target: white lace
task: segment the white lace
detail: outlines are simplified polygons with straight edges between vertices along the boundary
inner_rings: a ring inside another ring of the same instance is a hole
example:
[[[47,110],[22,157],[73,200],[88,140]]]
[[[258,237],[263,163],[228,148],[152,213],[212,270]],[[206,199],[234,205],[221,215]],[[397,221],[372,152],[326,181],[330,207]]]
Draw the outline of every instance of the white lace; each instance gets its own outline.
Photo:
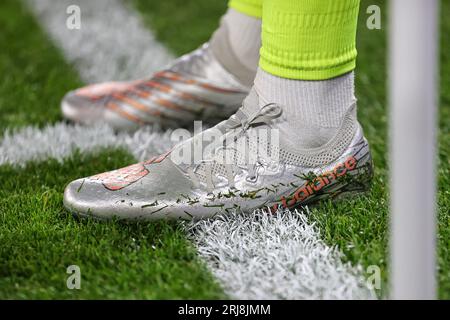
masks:
[[[274,103],[269,103],[260,108],[253,116],[249,117],[240,109],[232,116],[227,121],[227,126],[229,130],[234,130],[228,138],[223,142],[234,141],[245,135],[246,136],[249,129],[256,126],[264,124],[268,125],[273,120],[281,116],[282,112],[282,108],[278,105]],[[208,192],[212,192],[214,188],[212,164],[211,161],[207,162],[205,160],[204,164],[205,180]],[[235,176],[237,172],[237,165],[228,163],[224,165],[229,186],[234,188],[235,180]],[[253,164],[247,164],[248,179],[252,180],[256,178],[256,171],[259,161]],[[192,181],[198,188],[200,184],[197,177],[192,168],[191,167],[188,171]],[[227,145],[223,145],[223,150],[227,150]]]

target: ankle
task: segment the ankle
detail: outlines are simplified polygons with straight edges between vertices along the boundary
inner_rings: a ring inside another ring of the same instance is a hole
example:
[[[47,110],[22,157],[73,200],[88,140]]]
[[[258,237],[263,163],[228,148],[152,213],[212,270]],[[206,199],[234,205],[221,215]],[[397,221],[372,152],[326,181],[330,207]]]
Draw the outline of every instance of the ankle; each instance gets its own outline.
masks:
[[[251,87],[257,71],[259,59],[259,52],[261,45],[261,20],[244,14],[230,8],[222,18],[220,26],[215,32],[211,38],[210,43],[212,52],[216,58],[222,65],[228,71],[232,74],[244,85]]]
[[[327,80],[317,81],[294,80],[277,77],[259,69],[256,76],[254,89],[258,93],[260,106],[269,103],[277,103],[283,108],[283,118],[275,124],[280,131],[280,136],[285,137],[291,141],[295,141],[298,147],[307,149],[320,147],[329,141],[336,135],[342,124],[344,118],[356,100],[354,96],[354,76],[351,72],[339,77]]]

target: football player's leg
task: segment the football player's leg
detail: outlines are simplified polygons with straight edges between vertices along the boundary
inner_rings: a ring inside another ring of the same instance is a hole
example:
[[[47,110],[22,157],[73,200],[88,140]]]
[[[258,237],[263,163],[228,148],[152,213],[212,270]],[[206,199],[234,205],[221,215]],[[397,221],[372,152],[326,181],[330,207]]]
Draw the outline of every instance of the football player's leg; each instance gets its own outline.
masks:
[[[156,124],[165,127],[190,126],[195,119],[215,123],[232,115],[241,104],[253,83],[259,59],[261,24],[261,0],[232,0],[229,4],[229,9],[222,18],[221,23],[209,42],[194,51],[179,58],[170,66],[142,80],[123,82],[111,82],[92,85],[68,93],[64,98],[61,105],[64,116],[73,121],[85,124],[96,124],[103,121],[117,129],[131,130],[147,124]]]
[[[259,61],[259,52],[261,45],[261,26],[262,0],[231,0],[229,3],[229,8],[226,14],[222,18],[220,26],[211,38],[211,49],[221,64],[244,84],[251,87],[255,77]]]
[[[170,153],[130,167],[72,182],[66,189],[64,199],[67,208],[77,214],[108,218],[114,216],[137,219],[180,218],[199,218],[233,210],[251,211],[256,208],[265,207],[273,211],[286,208],[293,208],[325,199],[356,194],[366,189],[371,179],[372,165],[369,147],[357,120],[353,84],[353,72],[356,54],[355,45],[356,22],[359,2],[354,0],[314,1],[306,0],[264,0],[263,5],[263,33],[260,65],[254,86],[238,111],[226,121],[176,146]],[[199,146],[202,154],[191,155]]]
[[[285,120],[279,127],[282,133],[295,143],[296,147],[312,148],[319,147],[331,139],[338,131],[346,115],[350,113],[356,115],[356,109],[354,93],[354,70],[357,51],[355,43],[359,5],[359,0],[312,1],[304,0],[264,0],[263,11],[262,44],[260,66],[255,82],[254,89],[259,96],[260,106],[270,102],[278,103],[282,106]]]

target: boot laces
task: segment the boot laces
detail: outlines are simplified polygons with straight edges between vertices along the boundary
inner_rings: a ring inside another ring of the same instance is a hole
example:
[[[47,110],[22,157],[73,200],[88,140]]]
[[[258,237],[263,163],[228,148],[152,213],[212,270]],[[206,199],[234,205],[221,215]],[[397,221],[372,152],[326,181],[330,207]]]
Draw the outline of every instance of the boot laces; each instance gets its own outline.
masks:
[[[240,109],[232,116],[227,121],[227,128],[231,131],[220,148],[225,151],[229,148],[228,143],[231,141],[236,142],[240,137],[244,136],[248,137],[248,132],[251,128],[262,125],[270,126],[270,122],[275,119],[280,117],[282,113],[282,108],[278,105],[274,103],[269,103],[260,108],[255,114],[248,116]],[[207,192],[212,192],[214,188],[212,161],[204,162]],[[224,165],[229,186],[234,187],[237,170],[237,164],[232,164],[227,161],[226,160]],[[252,182],[256,180],[257,176],[257,166],[259,165],[259,161],[252,164],[248,163],[246,167],[248,174],[247,180]],[[195,174],[191,171],[189,173],[195,185],[198,186],[199,184]],[[218,150],[215,151],[216,155]]]

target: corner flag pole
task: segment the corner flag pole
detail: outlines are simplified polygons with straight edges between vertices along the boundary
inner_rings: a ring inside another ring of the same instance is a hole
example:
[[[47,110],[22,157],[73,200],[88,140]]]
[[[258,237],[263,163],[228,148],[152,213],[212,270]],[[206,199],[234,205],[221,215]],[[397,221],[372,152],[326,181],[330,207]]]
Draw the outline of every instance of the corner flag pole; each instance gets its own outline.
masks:
[[[436,184],[435,171],[437,148],[436,130],[437,122],[438,74],[439,0],[390,0],[389,64],[390,76],[389,82],[390,128],[390,156],[391,214],[390,244],[391,282],[391,299],[435,299],[437,294],[436,285],[436,216],[435,212],[436,194]]]

